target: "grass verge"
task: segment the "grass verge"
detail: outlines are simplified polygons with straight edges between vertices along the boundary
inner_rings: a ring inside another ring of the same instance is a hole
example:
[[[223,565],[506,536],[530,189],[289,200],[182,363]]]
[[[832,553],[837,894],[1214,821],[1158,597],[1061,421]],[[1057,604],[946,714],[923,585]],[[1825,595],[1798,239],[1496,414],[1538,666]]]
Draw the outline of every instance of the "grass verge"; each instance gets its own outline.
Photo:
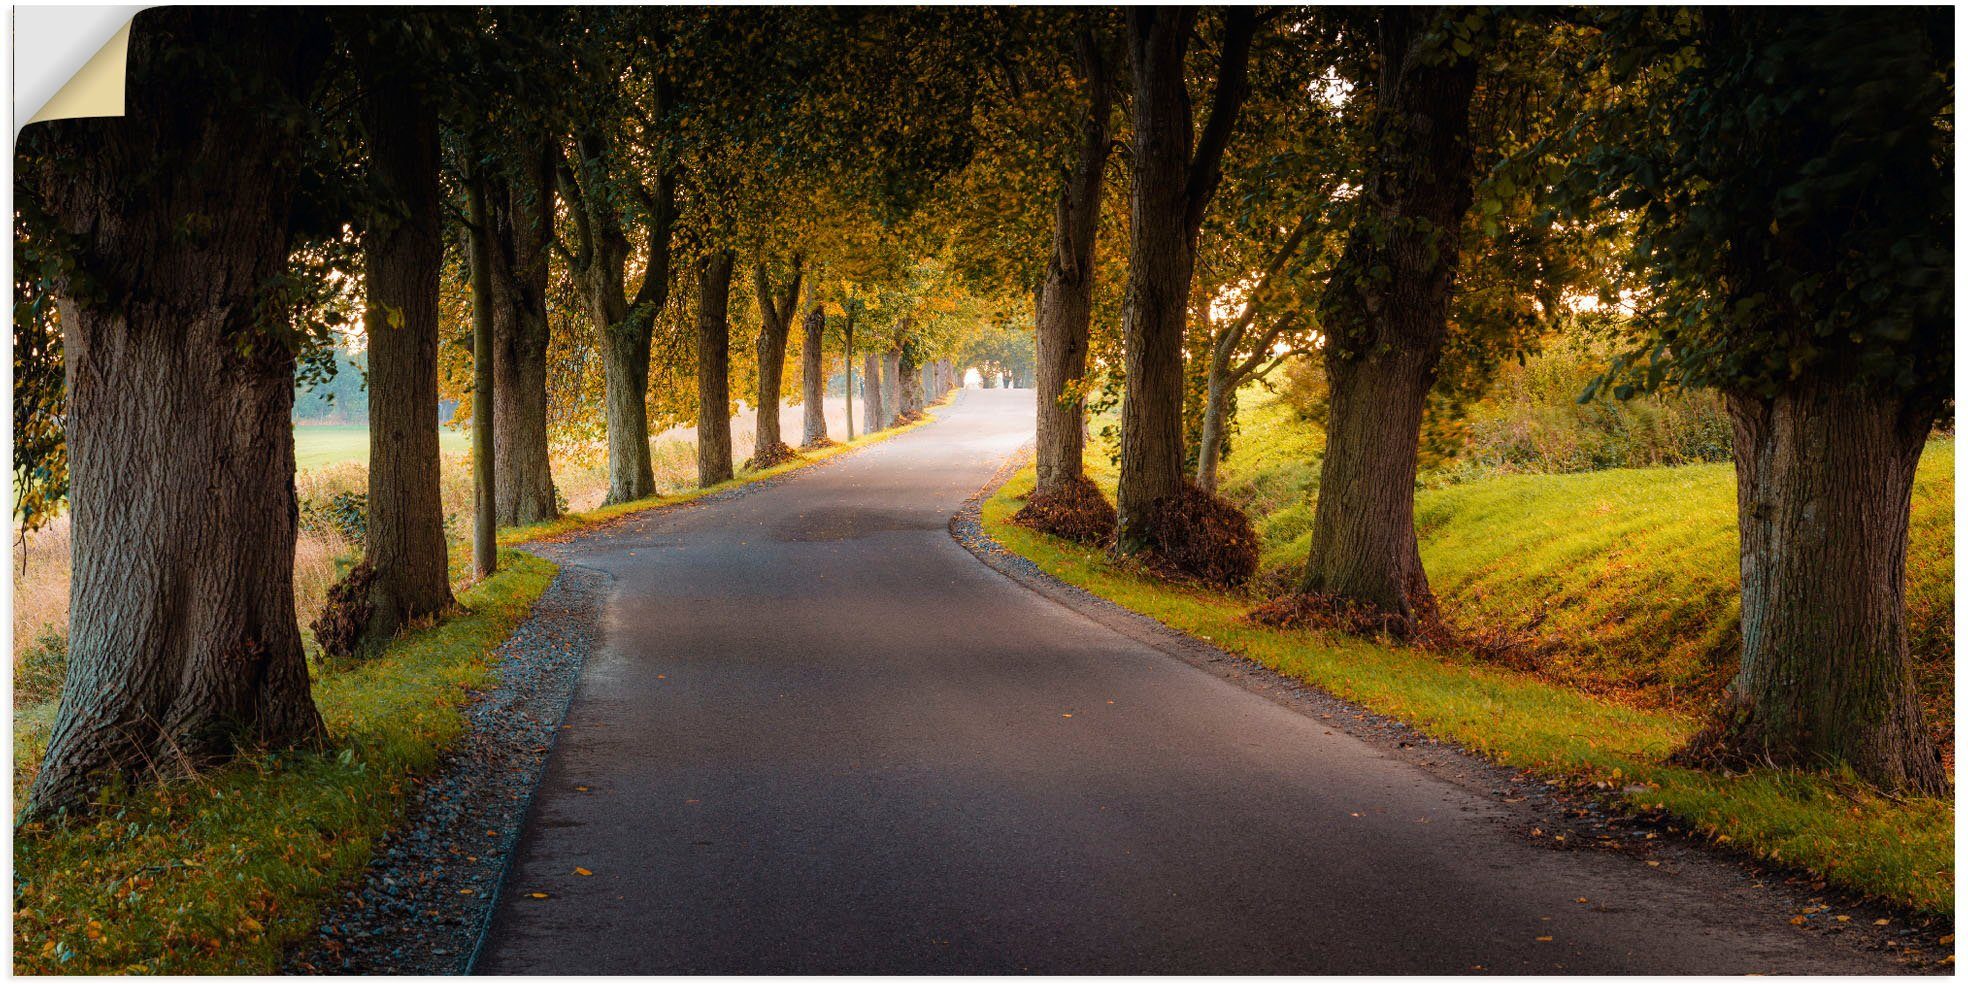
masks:
[[[1694,718],[1673,711],[1626,706],[1485,663],[1334,635],[1266,629],[1244,622],[1249,600],[1173,585],[1110,564],[1103,553],[1008,523],[1034,483],[1028,467],[983,503],[983,525],[999,543],[1062,580],[1294,678],[1468,748],[1500,763],[1572,785],[1595,788],[1625,809],[1668,814],[1695,831],[1769,860],[1809,870],[1837,885],[1926,912],[1953,913],[1953,804],[1937,799],[1890,800],[1842,778],[1777,770],[1727,777],[1666,765],[1663,758],[1693,730]],[[1090,454],[1090,473],[1111,490],[1107,463]]]
[[[321,906],[358,875],[371,858],[374,841],[396,821],[410,775],[432,768],[467,728],[462,710],[473,692],[494,682],[490,655],[524,619],[554,576],[555,564],[526,554],[505,550],[500,572],[460,593],[463,614],[395,641],[378,659],[317,679],[313,690],[335,746],[327,752],[260,754],[204,775],[105,797],[94,818],[55,830],[19,829],[15,841],[14,971],[19,974],[72,973],[265,974],[277,971],[283,948],[317,926]],[[46,726],[17,722],[15,791],[17,803],[40,758]]]

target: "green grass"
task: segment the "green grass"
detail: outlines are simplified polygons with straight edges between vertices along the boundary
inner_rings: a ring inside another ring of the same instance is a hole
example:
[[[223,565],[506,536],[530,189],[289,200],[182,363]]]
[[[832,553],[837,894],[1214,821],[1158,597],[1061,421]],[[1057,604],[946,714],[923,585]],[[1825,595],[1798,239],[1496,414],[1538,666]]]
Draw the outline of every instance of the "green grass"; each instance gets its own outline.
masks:
[[[344,461],[367,462],[369,457],[369,429],[363,425],[296,425],[294,431],[297,470],[304,471]],[[468,432],[445,427],[439,430],[440,450],[447,454],[465,454],[470,450],[470,436]]]
[[[461,615],[399,639],[378,659],[317,679],[313,689],[334,745],[325,753],[260,754],[204,775],[106,797],[92,818],[55,829],[23,828],[15,840],[15,973],[83,973],[264,974],[276,971],[284,945],[313,931],[321,906],[359,875],[371,857],[373,842],[396,821],[409,775],[430,769],[467,728],[462,711],[472,692],[494,683],[490,654],[527,615],[556,572],[554,564],[522,553],[505,552],[500,573],[460,593]],[[45,716],[16,724],[16,802],[39,760],[46,734]]]
[[[1599,697],[1553,676],[1517,672],[1465,657],[1421,651],[1333,634],[1267,629],[1244,622],[1250,599],[1175,586],[1108,563],[1103,551],[1076,546],[1008,523],[1034,480],[1027,468],[985,503],[984,525],[1003,545],[1069,583],[1506,765],[1597,790],[1628,809],[1665,812],[1688,828],[1760,856],[1817,872],[1831,882],[1920,910],[1952,912],[1954,810],[1948,801],[1924,798],[1896,801],[1875,795],[1849,778],[1770,770],[1731,778],[1663,764],[1665,757],[1693,731],[1697,718],[1681,707]],[[1425,557],[1452,614],[1493,611],[1513,619],[1531,599],[1566,598],[1551,617],[1565,631],[1607,623],[1605,638],[1625,640],[1580,665],[1617,665],[1619,655],[1650,646],[1695,646],[1734,612],[1713,599],[1717,584],[1733,591],[1733,491],[1726,468],[1698,467],[1513,478],[1422,493]],[[1307,499],[1314,491],[1319,436],[1280,404],[1263,401],[1244,410],[1237,456],[1226,464],[1224,491],[1255,512],[1274,562],[1302,558]],[[1933,602],[1944,588],[1951,617],[1952,444],[1939,441],[1923,465],[1913,554],[1946,571],[1921,570],[1915,596]],[[1089,455],[1088,474],[1112,492],[1114,465],[1098,452]],[[1639,604],[1606,597],[1615,591],[1666,596]],[[1706,529],[1698,513],[1719,510],[1721,533]],[[1518,563],[1524,580],[1508,577]]]

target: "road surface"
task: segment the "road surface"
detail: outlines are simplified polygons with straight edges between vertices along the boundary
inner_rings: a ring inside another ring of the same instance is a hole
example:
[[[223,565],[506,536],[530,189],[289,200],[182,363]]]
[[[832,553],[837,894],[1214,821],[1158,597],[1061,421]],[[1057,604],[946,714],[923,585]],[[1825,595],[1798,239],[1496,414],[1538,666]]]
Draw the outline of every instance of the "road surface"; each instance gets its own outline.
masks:
[[[1618,853],[1552,850],[1525,837],[1496,800],[1110,629],[989,569],[950,537],[947,521],[1032,434],[1031,391],[969,390],[933,424],[743,496],[655,514],[576,543],[562,557],[613,577],[604,623],[525,826],[476,970],[489,973],[1094,972],[1649,972],[1893,971],[1894,964],[1792,927],[1738,875],[1671,876]]]

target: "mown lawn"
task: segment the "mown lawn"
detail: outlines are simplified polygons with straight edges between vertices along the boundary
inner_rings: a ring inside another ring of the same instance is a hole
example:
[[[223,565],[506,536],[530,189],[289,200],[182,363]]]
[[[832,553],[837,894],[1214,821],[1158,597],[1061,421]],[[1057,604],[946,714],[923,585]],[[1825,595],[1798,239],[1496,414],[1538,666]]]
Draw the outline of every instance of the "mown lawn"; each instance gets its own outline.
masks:
[[[1253,599],[1171,585],[1110,564],[1103,551],[1080,547],[1008,523],[1034,480],[1027,468],[984,504],[985,526],[1000,542],[1055,576],[1267,666],[1516,768],[1597,788],[1626,808],[1667,812],[1695,830],[1763,857],[1812,870],[1834,883],[1925,911],[1952,912],[1954,810],[1948,800],[1882,798],[1847,777],[1772,770],[1729,778],[1666,765],[1663,759],[1693,731],[1702,697],[1712,698],[1727,666],[1735,587],[1733,479],[1726,465],[1484,480],[1420,493],[1424,561],[1451,617],[1466,625],[1522,628],[1541,614],[1540,637],[1563,649],[1535,674],[1475,660],[1331,634],[1261,628],[1244,621]],[[1267,538],[1267,564],[1296,563],[1303,555],[1322,438],[1274,400],[1243,410],[1236,454],[1226,465],[1224,491],[1251,512]],[[1908,579],[1927,691],[1952,690],[1952,441],[1932,444],[1922,466]],[[1111,492],[1113,463],[1096,447],[1088,455],[1089,474]]]

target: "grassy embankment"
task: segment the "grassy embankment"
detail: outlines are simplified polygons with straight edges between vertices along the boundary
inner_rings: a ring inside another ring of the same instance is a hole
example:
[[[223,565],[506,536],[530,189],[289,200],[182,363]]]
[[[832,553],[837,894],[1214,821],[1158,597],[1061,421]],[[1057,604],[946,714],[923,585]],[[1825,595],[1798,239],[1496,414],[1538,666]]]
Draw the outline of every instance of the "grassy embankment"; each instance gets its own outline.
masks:
[[[20,973],[94,973],[265,974],[277,970],[283,948],[312,931],[324,906],[367,865],[376,839],[396,821],[410,776],[433,767],[463,734],[469,695],[496,682],[490,655],[525,618],[557,569],[549,560],[502,549],[500,573],[459,590],[460,613],[432,627],[405,635],[375,660],[351,668],[314,666],[314,695],[330,731],[332,748],[324,753],[257,754],[207,774],[106,796],[91,818],[58,828],[17,830],[15,842],[15,972]],[[715,486],[574,514],[551,523],[501,533],[507,546],[572,531],[627,514],[688,502],[713,492],[773,477],[903,433],[921,423],[880,432]],[[33,780],[56,707],[51,699],[16,707],[14,788],[16,803]],[[453,577],[465,571],[463,551],[453,544]]]
[[[984,504],[985,525],[1002,544],[1070,583],[1505,764],[1596,789],[1629,809],[1664,812],[1690,828],[1763,857],[1812,870],[1833,883],[1929,912],[1952,912],[1954,811],[1950,801],[1884,798],[1846,778],[1780,771],[1724,776],[1665,765],[1664,759],[1695,727],[1697,710],[1725,680],[1737,611],[1733,475],[1726,464],[1552,475],[1518,475],[1422,491],[1417,505],[1424,559],[1448,615],[1466,629],[1503,631],[1535,639],[1535,671],[1513,669],[1464,657],[1320,633],[1263,629],[1243,620],[1252,599],[1170,585],[1108,563],[1103,554],[1007,523],[1033,482],[1028,468]],[[1244,406],[1236,453],[1225,465],[1224,493],[1250,511],[1265,536],[1267,565],[1303,559],[1322,438],[1281,402],[1259,395]],[[1932,711],[1952,719],[1953,441],[1935,441],[1921,464],[1909,565],[1909,597],[1924,694]],[[1089,454],[1090,474],[1111,492],[1115,475],[1103,448]]]

